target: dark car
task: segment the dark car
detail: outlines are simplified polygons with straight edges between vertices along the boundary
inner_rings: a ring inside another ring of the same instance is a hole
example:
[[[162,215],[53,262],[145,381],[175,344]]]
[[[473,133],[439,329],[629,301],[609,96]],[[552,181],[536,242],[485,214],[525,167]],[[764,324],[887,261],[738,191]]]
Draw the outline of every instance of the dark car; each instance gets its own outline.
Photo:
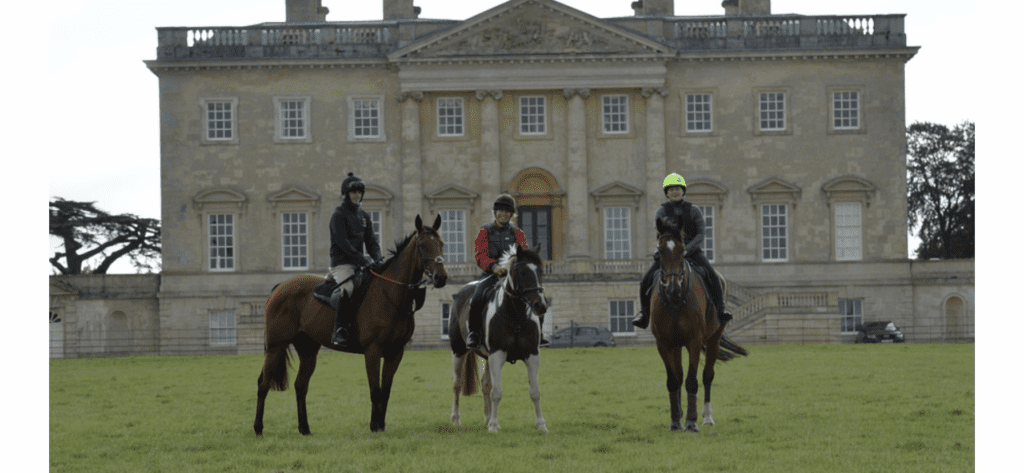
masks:
[[[550,340],[550,347],[554,348],[575,347],[602,347],[609,346],[614,347],[616,344],[613,334],[606,328],[593,326],[573,326],[573,327],[560,330],[551,335]]]
[[[856,327],[857,331],[856,343],[903,343],[905,340],[904,335],[898,326],[891,322],[884,321],[882,322],[871,322],[865,323]]]

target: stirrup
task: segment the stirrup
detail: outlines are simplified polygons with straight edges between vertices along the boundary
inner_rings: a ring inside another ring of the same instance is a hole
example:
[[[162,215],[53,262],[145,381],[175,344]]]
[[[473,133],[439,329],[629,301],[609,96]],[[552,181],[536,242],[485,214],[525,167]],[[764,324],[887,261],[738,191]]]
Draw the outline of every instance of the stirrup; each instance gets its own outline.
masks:
[[[348,331],[345,327],[341,327],[335,331],[332,337],[332,343],[336,345],[347,345],[349,336]]]
[[[479,336],[474,332],[468,332],[466,339],[466,344],[467,348],[474,349],[479,348],[480,346]]]
[[[639,328],[644,329],[648,328],[649,324],[649,315],[645,312],[642,311],[641,314],[632,320],[632,325]]]
[[[542,334],[539,346],[542,347],[549,347],[550,345],[550,341],[543,337],[543,335]]]

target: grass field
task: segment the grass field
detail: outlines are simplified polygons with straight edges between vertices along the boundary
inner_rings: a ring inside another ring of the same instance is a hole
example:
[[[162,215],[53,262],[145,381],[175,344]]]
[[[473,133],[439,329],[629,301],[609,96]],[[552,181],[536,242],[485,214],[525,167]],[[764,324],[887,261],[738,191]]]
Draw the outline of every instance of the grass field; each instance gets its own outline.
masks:
[[[289,472],[617,471],[681,471],[810,472],[973,471],[975,450],[974,344],[864,345],[754,346],[749,357],[718,365],[712,400],[717,426],[703,426],[699,433],[670,432],[664,369],[654,348],[613,348],[543,350],[540,377],[544,415],[551,433],[542,435],[534,425],[524,364],[506,365],[499,434],[490,434],[484,426],[480,394],[462,399],[463,426],[453,427],[449,419],[452,399],[450,351],[408,352],[398,373],[389,408],[386,434],[369,432],[370,404],[362,357],[334,352],[321,354],[308,396],[312,437],[298,434],[293,390],[269,393],[263,439],[252,432],[257,378],[263,355],[50,360],[50,472],[156,472],[160,471]]]

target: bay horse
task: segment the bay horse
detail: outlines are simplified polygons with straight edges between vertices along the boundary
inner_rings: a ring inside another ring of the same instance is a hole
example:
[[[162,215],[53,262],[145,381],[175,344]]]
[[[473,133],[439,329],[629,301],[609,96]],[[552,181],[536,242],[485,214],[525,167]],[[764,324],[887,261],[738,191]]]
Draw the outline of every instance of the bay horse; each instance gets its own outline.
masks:
[[[706,358],[703,372],[704,404],[702,415],[705,425],[714,425],[710,400],[711,386],[715,375],[714,368],[716,360],[728,361],[739,355],[749,355],[746,350],[723,336],[725,324],[719,323],[714,303],[710,300],[704,283],[685,256],[686,251],[684,235],[678,220],[662,218],[655,223],[659,234],[658,250],[662,266],[657,277],[659,284],[651,295],[651,329],[655,337],[658,351],[665,366],[671,410],[671,431],[681,430],[681,387],[683,383],[682,347],[686,348],[689,355],[689,367],[684,381],[687,394],[686,432],[698,432],[696,406],[696,396],[698,388],[697,371],[701,352],[705,350]]]
[[[313,291],[325,278],[311,275],[299,275],[279,284],[270,292],[265,307],[265,360],[258,379],[258,396],[254,431],[262,437],[265,400],[270,389],[281,391],[287,388],[288,347],[293,345],[301,360],[295,382],[299,432],[303,435],[311,435],[307,418],[306,395],[321,346],[344,352],[363,354],[372,403],[370,426],[371,432],[384,432],[385,418],[394,377],[415,327],[414,312],[422,305],[426,283],[440,289],[446,284],[447,276],[443,263],[443,241],[437,231],[442,221],[439,214],[432,227],[424,227],[418,214],[415,220],[416,231],[397,244],[391,255],[357,292],[364,289],[365,297],[357,312],[349,345],[344,347],[331,344],[336,310],[313,298]],[[380,366],[383,358],[383,374]]]
[[[468,333],[468,321],[471,303],[477,284],[469,283],[453,296],[454,302],[449,325],[449,338],[452,351],[454,399],[451,418],[454,425],[461,425],[459,406],[460,394],[471,395],[478,391],[478,355],[486,360],[483,376],[484,416],[489,432],[496,433],[500,427],[497,418],[498,406],[502,398],[502,367],[506,361],[513,363],[522,359],[526,364],[530,388],[530,397],[535,407],[535,424],[541,431],[548,432],[541,410],[538,374],[540,362],[539,348],[543,315],[547,312],[548,303],[542,292],[543,262],[537,253],[517,245],[504,254],[498,263],[509,271],[495,285],[494,294],[489,297],[482,309],[484,318],[481,349],[467,350],[464,334]]]

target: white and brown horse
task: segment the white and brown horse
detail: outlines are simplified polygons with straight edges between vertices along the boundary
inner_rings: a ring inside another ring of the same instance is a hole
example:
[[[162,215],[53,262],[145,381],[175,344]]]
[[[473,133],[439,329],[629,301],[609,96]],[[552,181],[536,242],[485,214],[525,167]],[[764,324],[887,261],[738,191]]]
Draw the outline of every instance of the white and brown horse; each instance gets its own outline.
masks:
[[[506,361],[512,363],[522,359],[527,367],[531,398],[535,407],[535,424],[544,432],[548,432],[541,410],[538,374],[540,362],[539,347],[541,336],[542,319],[548,307],[542,288],[543,262],[536,252],[518,246],[505,253],[498,264],[509,270],[498,282],[493,295],[488,298],[482,310],[484,318],[481,349],[467,350],[464,335],[468,330],[468,321],[471,303],[477,284],[469,283],[454,296],[454,305],[449,326],[449,335],[453,356],[453,383],[454,399],[451,418],[454,425],[460,425],[459,399],[461,394],[470,395],[478,392],[477,355],[486,359],[482,382],[483,386],[485,422],[490,432],[496,432],[499,428],[497,417],[498,405],[502,398],[502,367]]]

